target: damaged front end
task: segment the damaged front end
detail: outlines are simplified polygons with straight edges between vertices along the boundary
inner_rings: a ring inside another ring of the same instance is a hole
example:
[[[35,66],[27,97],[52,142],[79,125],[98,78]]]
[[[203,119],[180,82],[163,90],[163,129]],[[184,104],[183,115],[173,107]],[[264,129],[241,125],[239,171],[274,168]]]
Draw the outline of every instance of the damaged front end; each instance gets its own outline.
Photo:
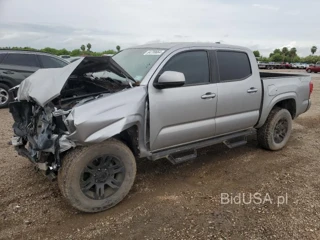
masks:
[[[43,108],[31,102],[23,101],[19,102],[12,102],[9,107],[14,120],[13,128],[15,135],[12,139],[12,143],[17,151],[19,155],[26,157],[35,165],[37,169],[42,170],[49,178],[54,179],[57,171],[61,165],[60,158],[60,153],[64,152],[71,148],[76,146],[75,143],[67,139],[69,133],[63,121],[64,116],[56,113],[55,107],[48,105]]]
[[[74,124],[70,124],[67,118],[76,107],[81,106],[96,99],[100,99],[117,92],[133,87],[130,81],[131,76],[127,73],[109,57],[98,58],[96,57],[86,57],[75,62],[61,69],[46,69],[40,70],[23,81],[18,90],[16,101],[9,104],[9,108],[14,120],[13,128],[15,136],[12,139],[12,144],[20,155],[26,157],[35,165],[36,169],[41,170],[45,175],[51,179],[55,178],[61,165],[61,158],[66,151],[84,143],[73,138],[71,141],[70,136],[76,132]],[[124,81],[117,80],[105,74],[95,75],[95,73],[103,73],[103,71],[111,72],[125,79]]]

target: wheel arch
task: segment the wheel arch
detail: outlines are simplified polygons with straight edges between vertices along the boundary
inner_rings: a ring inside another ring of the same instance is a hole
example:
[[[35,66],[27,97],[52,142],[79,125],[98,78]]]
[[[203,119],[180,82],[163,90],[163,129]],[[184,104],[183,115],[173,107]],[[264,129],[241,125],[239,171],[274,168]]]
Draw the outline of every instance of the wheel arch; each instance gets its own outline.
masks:
[[[6,85],[10,88],[14,87],[15,85],[11,79],[6,77],[0,76],[0,82],[1,84],[5,84]]]
[[[297,96],[295,92],[290,92],[283,94],[279,95],[272,99],[272,100],[263,111],[261,115],[261,117],[256,127],[257,128],[261,127],[264,124],[268,117],[271,111],[276,107],[287,109],[290,113],[293,120],[297,115]]]

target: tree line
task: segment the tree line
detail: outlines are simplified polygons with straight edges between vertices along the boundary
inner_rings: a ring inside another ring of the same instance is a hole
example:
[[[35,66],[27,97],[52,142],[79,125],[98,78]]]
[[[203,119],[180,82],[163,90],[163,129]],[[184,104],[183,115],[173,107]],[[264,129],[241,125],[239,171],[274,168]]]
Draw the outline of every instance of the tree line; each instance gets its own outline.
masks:
[[[38,51],[52,54],[57,55],[61,55],[80,56],[101,56],[104,54],[114,54],[118,52],[120,52],[121,48],[120,45],[116,46],[116,50],[111,49],[100,52],[97,52],[91,51],[92,46],[89,42],[87,45],[81,45],[79,49],[75,49],[70,51],[64,48],[62,49],[57,49],[49,47],[46,47],[42,49],[38,49],[30,47],[5,47],[2,49],[22,50]]]
[[[297,62],[304,63],[313,63],[320,62],[320,55],[314,55],[317,51],[317,47],[316,46],[312,46],[310,50],[311,51],[311,55],[304,57],[299,57],[297,53],[297,49],[293,47],[293,48],[290,49],[286,47],[284,47],[281,49],[275,49],[271,54],[270,52],[269,57],[266,57],[262,56],[258,50],[254,51],[253,50],[254,55],[258,58],[259,61],[264,62],[280,62],[299,63]]]

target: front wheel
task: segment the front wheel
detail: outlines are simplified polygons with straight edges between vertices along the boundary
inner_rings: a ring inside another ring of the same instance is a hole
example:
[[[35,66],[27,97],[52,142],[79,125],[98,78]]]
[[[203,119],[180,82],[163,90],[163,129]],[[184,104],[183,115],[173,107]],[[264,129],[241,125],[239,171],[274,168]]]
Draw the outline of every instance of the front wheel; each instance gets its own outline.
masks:
[[[262,127],[258,129],[257,134],[257,139],[260,146],[265,149],[274,151],[282,149],[288,141],[291,134],[292,124],[292,118],[290,112],[286,109],[274,108],[270,113],[266,121]]]
[[[312,72],[311,69],[308,69],[307,72],[310,73]]]
[[[74,208],[84,212],[98,212],[106,210],[118,204],[129,192],[134,182],[136,171],[136,163],[135,158],[131,151],[126,145],[119,141],[114,139],[110,139],[102,143],[85,147],[79,147],[68,152],[62,160],[62,166],[59,171],[58,178],[59,187],[63,195]]]

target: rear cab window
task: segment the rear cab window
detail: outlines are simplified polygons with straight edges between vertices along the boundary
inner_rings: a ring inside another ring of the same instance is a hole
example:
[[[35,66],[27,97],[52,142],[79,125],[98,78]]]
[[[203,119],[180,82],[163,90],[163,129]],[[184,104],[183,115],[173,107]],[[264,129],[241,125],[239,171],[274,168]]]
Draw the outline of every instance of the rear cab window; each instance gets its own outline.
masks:
[[[233,51],[225,51],[221,50],[223,51],[217,51],[218,69],[219,69],[220,79],[221,82],[232,81],[238,81],[243,80],[247,78],[252,75],[252,71],[250,61],[248,56],[247,53],[243,52]]]
[[[6,57],[3,59],[2,64],[13,65],[21,66],[34,67],[39,67],[38,61],[37,60],[36,55],[32,54],[14,53],[8,53]]]

